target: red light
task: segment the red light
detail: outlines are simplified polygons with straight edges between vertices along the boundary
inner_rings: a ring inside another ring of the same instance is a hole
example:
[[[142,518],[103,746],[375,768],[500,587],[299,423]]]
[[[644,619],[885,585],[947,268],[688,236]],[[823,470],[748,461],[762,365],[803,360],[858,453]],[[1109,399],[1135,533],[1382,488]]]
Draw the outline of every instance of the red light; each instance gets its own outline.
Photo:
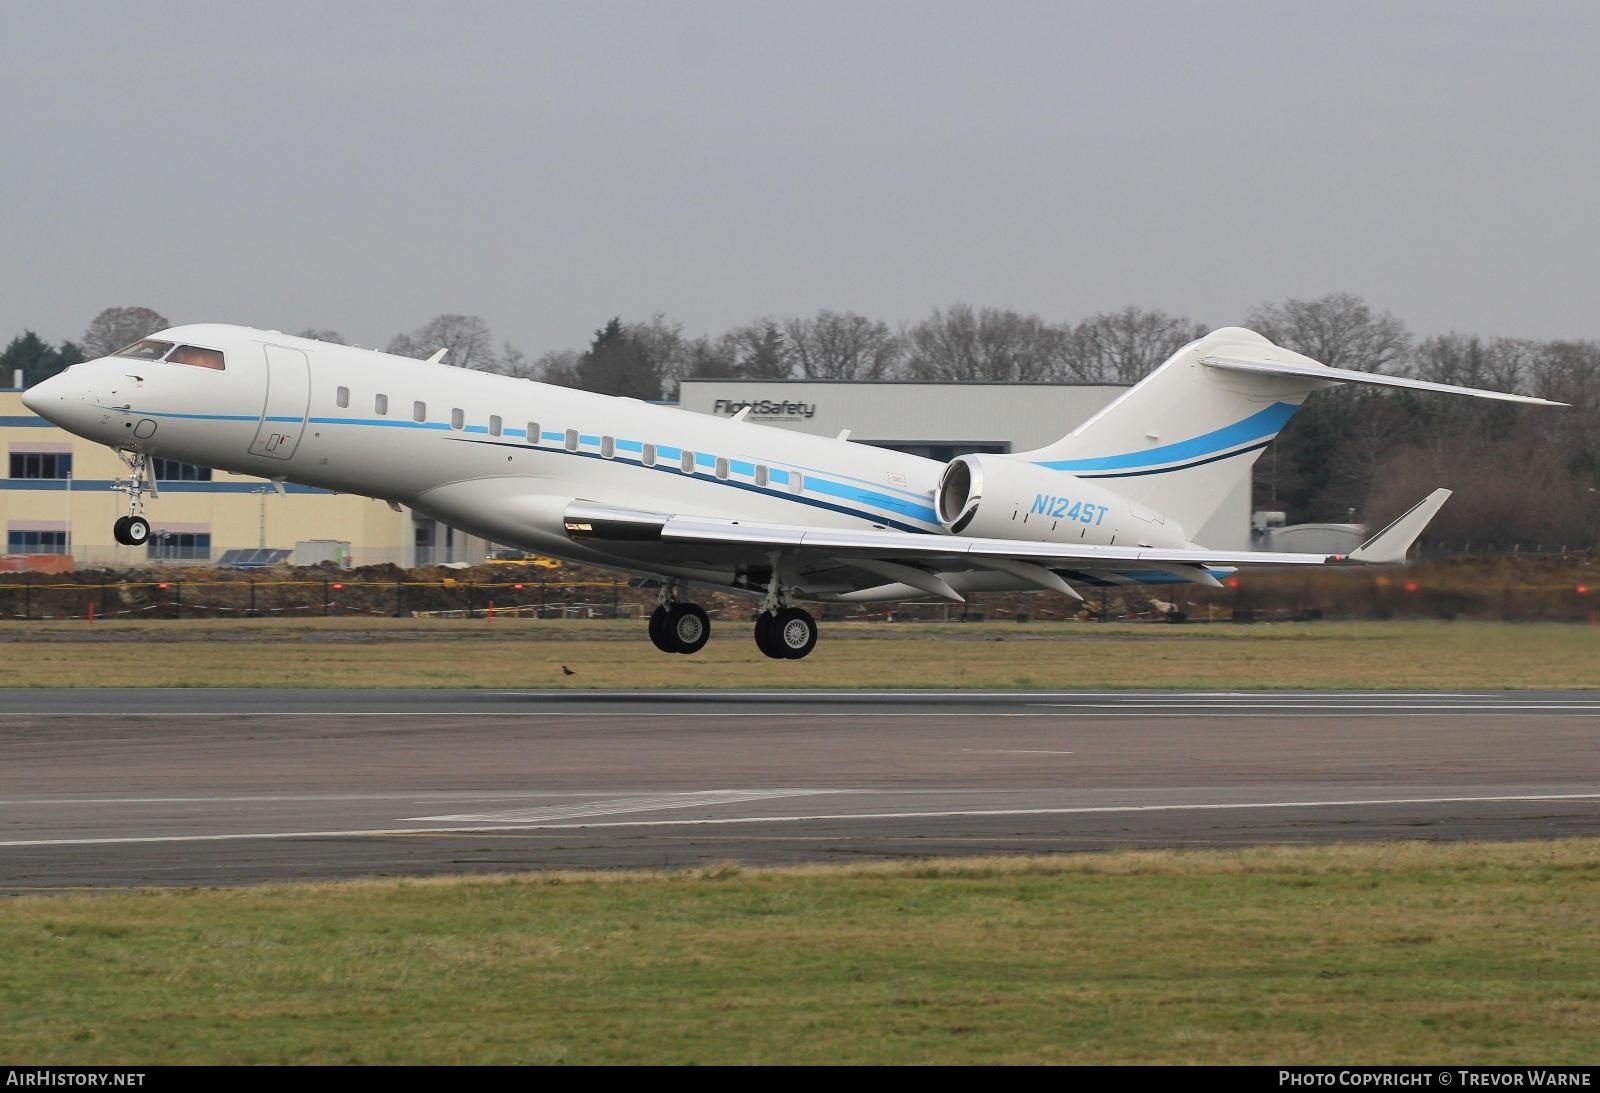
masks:
[[[342,590],[344,586],[342,583],[334,583],[331,587],[335,590]]]
[[[1240,578],[1236,576],[1232,576],[1227,579],[1225,583],[1228,588],[1235,589],[1239,588],[1241,584]]]
[[[1576,592],[1581,595],[1587,594],[1589,590],[1589,586],[1582,584],[1576,586]]]
[[[158,589],[165,590],[169,587],[167,583],[161,583],[158,585]]]
[[[520,583],[518,583],[513,586],[515,590],[522,590],[524,586]]]
[[[1419,583],[1413,580],[1409,580],[1404,583],[1404,590],[1409,593],[1416,593],[1419,589]]]

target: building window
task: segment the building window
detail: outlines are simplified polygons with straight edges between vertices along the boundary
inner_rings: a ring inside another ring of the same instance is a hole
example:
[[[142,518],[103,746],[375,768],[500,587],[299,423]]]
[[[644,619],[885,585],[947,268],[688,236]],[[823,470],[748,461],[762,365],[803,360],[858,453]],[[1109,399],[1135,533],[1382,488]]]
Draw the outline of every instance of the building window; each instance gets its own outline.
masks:
[[[769,471],[767,466],[759,464],[755,466],[754,477],[754,483],[759,487],[764,487],[768,485],[769,477]]]
[[[642,445],[641,460],[642,466],[651,467],[655,466],[657,458],[657,452],[656,445],[652,443],[646,443]]]
[[[157,480],[164,481],[212,481],[214,470],[210,467],[159,458],[154,458],[154,473]]]
[[[10,458],[10,477],[29,479],[64,479],[71,476],[72,468],[72,455],[68,453],[26,452],[12,452]]]
[[[686,450],[682,452],[680,463],[680,470],[686,474],[694,474],[696,458],[694,452]]]
[[[607,435],[603,435],[601,439],[601,454],[603,459],[610,459],[614,458],[615,452],[615,441],[614,437]]]
[[[153,532],[147,543],[147,558],[161,560],[206,560],[210,558],[211,548],[211,533],[170,532],[157,530]]]
[[[427,418],[426,404],[421,401],[415,401],[413,405],[413,419],[417,422],[426,422]]]
[[[575,429],[568,429],[565,433],[565,446],[566,450],[576,452],[579,447],[579,432]]]
[[[788,484],[789,492],[797,495],[802,493],[804,488],[804,478],[800,471],[792,470],[788,472]]]
[[[67,532],[60,531],[12,530],[8,532],[8,545],[7,552],[11,554],[66,554]]]
[[[541,438],[540,425],[536,422],[528,422],[526,428],[526,434],[525,439],[528,444],[538,444]]]
[[[488,430],[491,436],[498,437],[502,435],[503,429],[503,424],[501,416],[497,415],[490,415]]]
[[[374,398],[374,409],[376,414],[380,416],[386,416],[388,413],[388,395],[381,393],[377,393]]]
[[[451,428],[458,431],[464,429],[464,411],[460,408],[453,408],[451,414]]]
[[[716,477],[721,480],[727,480],[729,476],[729,461],[727,457],[717,457],[714,467]]]

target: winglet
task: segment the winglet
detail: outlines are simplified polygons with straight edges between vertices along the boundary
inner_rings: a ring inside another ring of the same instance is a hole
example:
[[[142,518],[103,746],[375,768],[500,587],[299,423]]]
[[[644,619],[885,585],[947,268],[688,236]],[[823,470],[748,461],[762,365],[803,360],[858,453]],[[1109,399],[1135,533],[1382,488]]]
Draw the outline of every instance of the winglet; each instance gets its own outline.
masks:
[[[1403,514],[1382,531],[1365,542],[1348,556],[1349,561],[1370,564],[1404,564],[1409,549],[1451,495],[1451,490],[1441,488],[1435,490]]]
[[[427,359],[426,363],[435,364],[441,363],[449,350],[447,346],[439,349],[429,357]]]

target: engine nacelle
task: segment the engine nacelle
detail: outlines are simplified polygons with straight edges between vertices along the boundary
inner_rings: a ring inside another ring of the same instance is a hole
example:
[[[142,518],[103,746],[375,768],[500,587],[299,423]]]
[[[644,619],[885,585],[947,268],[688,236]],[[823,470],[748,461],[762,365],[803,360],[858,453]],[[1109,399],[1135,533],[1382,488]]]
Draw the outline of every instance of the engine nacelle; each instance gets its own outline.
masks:
[[[1133,503],[1090,480],[1003,455],[963,455],[952,461],[942,474],[936,496],[938,517],[951,534],[1030,541],[1177,548],[1187,545],[1186,529],[1154,512]]]

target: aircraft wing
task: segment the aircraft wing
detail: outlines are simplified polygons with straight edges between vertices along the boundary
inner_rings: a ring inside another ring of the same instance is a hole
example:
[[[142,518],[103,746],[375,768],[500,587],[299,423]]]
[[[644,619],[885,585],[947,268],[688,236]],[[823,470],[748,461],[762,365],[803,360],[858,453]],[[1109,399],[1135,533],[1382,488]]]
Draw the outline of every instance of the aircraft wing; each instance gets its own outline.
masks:
[[[1068,578],[1095,583],[1141,583],[1139,573],[1151,573],[1213,586],[1220,584],[1211,568],[1402,563],[1407,550],[1451,493],[1441,488],[1348,556],[1243,550],[1171,549],[1056,543],[863,529],[832,529],[641,511],[576,502],[566,509],[565,530],[570,538],[639,558],[665,550],[683,561],[761,566],[778,554],[796,574],[811,574],[840,592],[891,582],[908,585],[944,599],[962,599],[939,574],[988,570],[1009,575],[1037,586],[1075,595]]]

